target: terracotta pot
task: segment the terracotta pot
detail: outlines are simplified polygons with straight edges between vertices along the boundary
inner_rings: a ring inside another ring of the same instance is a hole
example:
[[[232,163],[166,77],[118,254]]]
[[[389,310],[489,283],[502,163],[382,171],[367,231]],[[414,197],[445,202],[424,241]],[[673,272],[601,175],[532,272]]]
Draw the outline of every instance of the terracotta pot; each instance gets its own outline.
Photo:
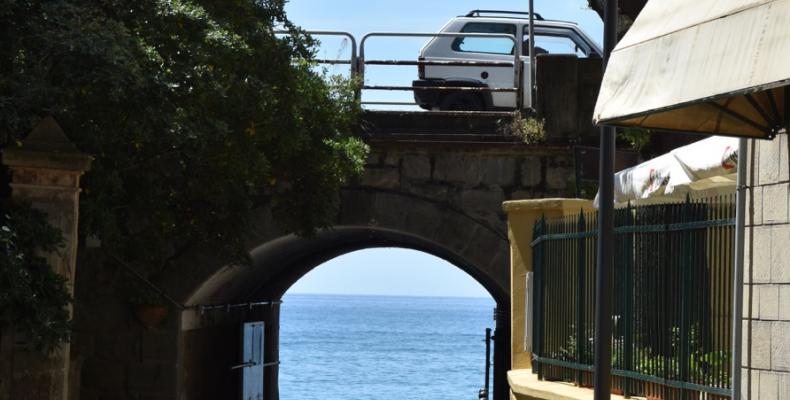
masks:
[[[594,376],[592,372],[588,371],[583,371],[582,374],[582,379],[579,385],[579,386],[583,387],[590,388],[594,387]]]
[[[548,365],[544,367],[544,380],[549,381],[569,381],[575,375],[575,371],[568,368],[563,367],[559,366]]]
[[[611,379],[611,390],[612,394],[619,395],[623,395],[624,393],[623,384],[623,380],[622,378],[617,376],[613,376]]]
[[[140,323],[147,329],[151,329],[160,325],[168,315],[168,308],[163,305],[136,305],[134,308],[134,314]]]
[[[683,391],[677,388],[667,387],[663,385],[650,382],[645,382],[645,396],[647,400],[668,400],[681,399]],[[696,400],[701,398],[700,392],[696,391],[686,391],[687,396],[686,399]]]
[[[645,382],[645,397],[649,400],[663,400],[663,395],[662,388],[664,386],[653,382]]]

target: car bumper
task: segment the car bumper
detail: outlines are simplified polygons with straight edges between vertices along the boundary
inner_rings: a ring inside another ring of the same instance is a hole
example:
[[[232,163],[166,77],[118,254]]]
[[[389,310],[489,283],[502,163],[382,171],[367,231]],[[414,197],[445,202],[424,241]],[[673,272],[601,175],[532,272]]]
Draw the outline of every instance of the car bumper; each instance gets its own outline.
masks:
[[[439,103],[441,100],[441,90],[427,90],[423,89],[421,90],[414,90],[414,100],[419,106],[425,109],[432,109],[438,107]],[[412,81],[412,87],[432,87],[445,86],[446,81],[443,79],[421,79]]]

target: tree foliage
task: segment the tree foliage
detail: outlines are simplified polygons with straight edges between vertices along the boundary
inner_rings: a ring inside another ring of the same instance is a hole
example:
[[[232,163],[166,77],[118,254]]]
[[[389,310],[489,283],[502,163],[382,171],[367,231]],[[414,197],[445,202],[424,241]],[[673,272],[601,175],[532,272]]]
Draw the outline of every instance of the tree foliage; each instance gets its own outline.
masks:
[[[45,215],[27,205],[15,205],[0,200],[0,252],[0,329],[12,327],[27,340],[31,347],[45,353],[51,350],[58,344],[68,340],[70,331],[69,314],[66,308],[70,300],[64,279],[54,271],[39,252],[56,252],[62,244],[60,232],[48,224]]]
[[[253,209],[271,205],[275,220],[287,230],[306,233],[331,223],[338,203],[337,193],[346,178],[361,171],[367,148],[362,142],[348,135],[360,110],[346,82],[334,86],[308,62],[292,62],[313,57],[314,41],[286,18],[283,0],[141,0],[132,2],[120,0],[0,0],[0,142],[17,143],[42,117],[52,114],[79,148],[95,157],[92,169],[84,178],[81,208],[81,231],[101,238],[103,248],[158,269],[192,246],[208,246],[228,255],[242,255],[244,236],[250,231]],[[273,35],[273,26],[290,30],[290,36]]]

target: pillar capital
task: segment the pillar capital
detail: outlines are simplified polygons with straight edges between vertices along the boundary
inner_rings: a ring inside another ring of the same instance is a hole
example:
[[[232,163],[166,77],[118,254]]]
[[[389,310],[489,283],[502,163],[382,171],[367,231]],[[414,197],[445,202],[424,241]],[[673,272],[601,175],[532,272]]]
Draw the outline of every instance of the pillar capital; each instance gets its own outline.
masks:
[[[92,157],[81,152],[77,148],[66,136],[62,129],[52,116],[44,118],[23,141],[20,146],[7,148],[2,151],[2,162],[12,169],[40,169],[59,170],[73,172],[80,174],[90,169]]]

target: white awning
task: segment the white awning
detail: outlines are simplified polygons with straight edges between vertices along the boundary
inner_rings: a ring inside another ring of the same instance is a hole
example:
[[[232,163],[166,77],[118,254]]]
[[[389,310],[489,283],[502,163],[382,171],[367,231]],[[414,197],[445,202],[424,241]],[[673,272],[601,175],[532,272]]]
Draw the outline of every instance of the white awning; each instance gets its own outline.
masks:
[[[716,194],[735,193],[736,171],[738,156],[738,139],[726,137],[711,137],[674,150],[668,153],[617,173],[614,178],[615,203],[619,204],[643,200],[663,201],[669,199],[683,199],[687,195],[695,193]],[[595,208],[600,204],[596,195]]]
[[[594,114],[595,123],[623,126],[635,126],[659,130],[711,133],[721,135],[770,137],[786,124],[785,88],[790,82],[790,0],[650,0],[612,53],[605,73]]]

